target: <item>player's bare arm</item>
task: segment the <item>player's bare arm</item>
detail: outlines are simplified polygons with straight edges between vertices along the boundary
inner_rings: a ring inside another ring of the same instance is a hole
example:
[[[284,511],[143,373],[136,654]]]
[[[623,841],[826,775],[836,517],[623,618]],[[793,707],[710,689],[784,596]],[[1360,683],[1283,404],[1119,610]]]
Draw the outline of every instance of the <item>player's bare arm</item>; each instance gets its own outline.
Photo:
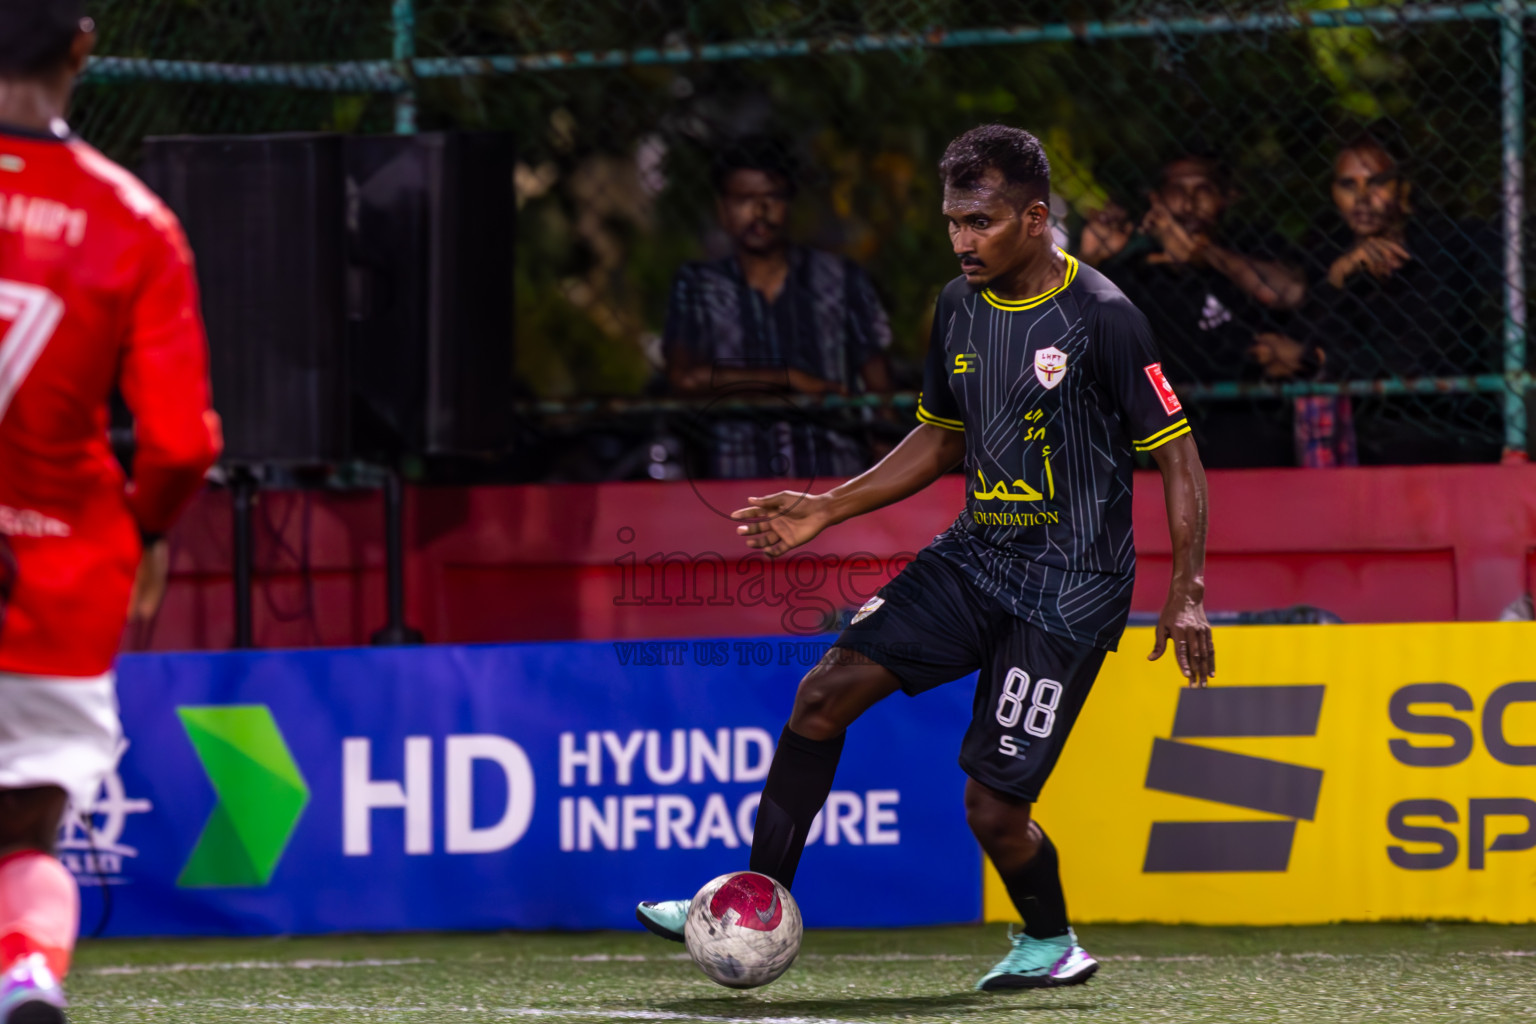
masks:
[[[830,526],[899,501],[921,491],[955,467],[965,456],[964,432],[920,423],[903,441],[870,470],[832,490],[818,494],[785,491],[764,497],[749,497],[750,506],[732,513],[732,518],[746,521],[736,529],[750,547],[759,549],[775,557],[809,541]]]
[[[154,620],[163,602],[168,585],[169,561],[169,542],[164,538],[146,537],[142,555],[134,580],[129,602],[128,621],[132,624],[148,623]]]
[[[1147,659],[1158,660],[1171,639],[1179,668],[1191,686],[1204,687],[1215,673],[1214,649],[1210,627],[1204,608],[1204,566],[1208,511],[1207,481],[1193,437],[1185,434],[1152,451],[1163,478],[1166,508],[1173,551],[1173,572],[1168,597],[1157,624],[1154,647]]]

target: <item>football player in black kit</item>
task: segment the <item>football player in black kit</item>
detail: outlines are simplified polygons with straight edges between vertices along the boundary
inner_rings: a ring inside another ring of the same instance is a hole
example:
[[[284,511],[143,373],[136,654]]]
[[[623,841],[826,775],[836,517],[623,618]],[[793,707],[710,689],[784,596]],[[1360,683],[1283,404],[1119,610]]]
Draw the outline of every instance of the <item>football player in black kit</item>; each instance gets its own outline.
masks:
[[[830,792],[847,728],[870,706],[899,690],[913,695],[980,670],[971,723],[961,747],[968,821],[1025,922],[1012,951],[976,984],[982,990],[1052,987],[1085,982],[1098,967],[1069,926],[1055,847],[1030,814],[1108,652],[1115,648],[1129,615],[1135,561],[1132,531],[1133,453],[1150,452],[1162,474],[1175,568],[1149,660],[1159,659],[1169,641],[1189,686],[1204,686],[1215,671],[1212,637],[1203,604],[1207,496],[1204,472],[1180,404],[1164,376],[1147,320],[1106,277],[1054,246],[1048,223],[1049,167],[1039,141],[1023,130],[988,124],[954,139],[942,157],[943,211],[961,273],[938,298],[916,428],[872,470],[823,494],[784,492],[756,499],[734,515],[747,544],[774,557],[807,542],[827,527],[911,496],[964,461],[967,505],[955,522],[862,608],[821,663],[803,678],[764,787],[749,867],[791,886],[812,821]],[[636,916],[655,933],[680,940],[688,901],[642,902]]]

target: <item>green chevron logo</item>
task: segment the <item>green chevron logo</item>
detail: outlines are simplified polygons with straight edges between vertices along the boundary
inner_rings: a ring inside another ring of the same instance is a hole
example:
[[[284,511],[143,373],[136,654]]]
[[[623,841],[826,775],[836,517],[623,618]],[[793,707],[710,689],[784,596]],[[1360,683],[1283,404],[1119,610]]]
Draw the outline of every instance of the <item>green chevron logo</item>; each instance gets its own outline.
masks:
[[[181,887],[259,887],[267,885],[309,800],[310,792],[267,706],[263,705],[183,706],[176,711],[219,799],[176,884]]]

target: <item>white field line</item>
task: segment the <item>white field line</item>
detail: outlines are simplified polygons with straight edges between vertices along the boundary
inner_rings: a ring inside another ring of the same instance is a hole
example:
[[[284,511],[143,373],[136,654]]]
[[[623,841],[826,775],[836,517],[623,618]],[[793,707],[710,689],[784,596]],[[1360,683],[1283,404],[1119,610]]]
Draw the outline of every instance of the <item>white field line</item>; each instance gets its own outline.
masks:
[[[117,976],[169,974],[188,972],[208,972],[274,970],[300,970],[373,968],[436,963],[434,960],[418,958],[398,959],[366,959],[350,960],[304,959],[288,961],[260,961],[204,962],[139,965],[124,965],[79,969],[76,973]]]
[[[796,962],[815,961],[854,962],[965,962],[989,958],[986,955],[912,954],[893,953],[889,954],[805,954],[797,958]],[[597,954],[575,955],[568,957],[535,957],[530,959],[540,962],[584,963],[688,962],[691,958],[686,952],[666,955],[610,954]]]
[[[550,1009],[519,1007],[406,1007],[369,1005],[322,1004],[298,1001],[270,1003],[245,1003],[226,1000],[210,1000],[162,1002],[137,1000],[131,1004],[142,1009],[215,1008],[228,1011],[277,1012],[337,1012],[412,1015],[489,1014],[514,1019],[529,1018],[559,1020],[618,1020],[702,1022],[706,1024],[873,1024],[868,1022],[821,1017],[780,1016],[735,1017],[646,1010],[626,1010],[591,1008]],[[130,1004],[123,1001],[82,1001],[75,1005],[102,1007]]]
[[[346,970],[434,964],[436,960],[425,958],[398,958],[394,959],[302,959],[287,961],[257,961],[203,962],[108,966],[77,969],[76,973],[105,976],[159,975],[192,972],[220,972],[286,970]],[[1241,960],[1302,960],[1343,961],[1399,958],[1401,954],[1388,953],[1344,954],[1305,951],[1290,953],[1217,955],[1202,954],[1180,955],[1111,955],[1096,957],[1103,963],[1156,963],[1211,962]],[[804,954],[799,962],[855,962],[878,963],[940,962],[978,962],[992,959],[994,954]],[[600,954],[527,958],[533,962],[602,963],[687,962],[690,958],[686,952],[666,955]],[[1458,957],[1536,958],[1536,950],[1490,950],[1486,951],[1457,951],[1447,955]],[[511,957],[503,961],[514,964],[521,958]]]
[[[685,952],[663,956],[651,956],[635,954],[598,954],[576,955],[568,957],[539,957],[534,959],[547,962],[567,962],[590,963],[667,961],[685,961],[691,958]]]
[[[1145,962],[1152,963],[1209,962],[1241,960],[1256,961],[1292,960],[1341,961],[1392,959],[1401,959],[1405,953],[1377,953],[1341,954],[1316,951],[1302,951],[1289,953],[1210,955],[1201,954],[1157,956],[1130,955],[1097,957],[1100,961],[1122,963]],[[1455,957],[1478,958],[1507,957],[1536,957],[1536,950],[1472,950],[1468,951],[1453,951],[1445,955]]]
[[[1094,958],[1109,963],[1162,963],[1295,960],[1345,961],[1401,958],[1401,953],[1378,953],[1340,954],[1317,951],[1286,953],[1213,955],[1207,954],[1169,955],[1102,955]],[[881,963],[927,962],[977,962],[995,959],[995,953],[982,953],[966,955],[893,953],[889,954],[803,954],[796,962],[858,962]],[[568,957],[536,957],[531,959],[540,962],[585,963],[687,962],[690,958],[685,952],[667,955],[600,954],[575,955]],[[1536,957],[1536,950],[1490,950],[1486,951],[1456,951],[1445,955],[1460,957]]]
[[[964,962],[987,959],[989,955],[917,954],[805,954],[797,958],[796,962],[817,961],[851,962]],[[540,962],[584,963],[688,962],[691,958],[686,952],[666,955],[602,954],[575,955],[568,957],[535,957],[530,959]]]

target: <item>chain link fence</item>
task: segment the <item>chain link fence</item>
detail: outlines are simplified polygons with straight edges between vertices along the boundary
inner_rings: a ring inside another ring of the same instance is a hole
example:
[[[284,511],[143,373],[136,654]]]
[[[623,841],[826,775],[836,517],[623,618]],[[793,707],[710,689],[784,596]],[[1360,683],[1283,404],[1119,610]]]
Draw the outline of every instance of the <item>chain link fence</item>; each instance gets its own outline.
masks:
[[[730,253],[716,219],[709,172],[712,155],[746,138],[773,137],[800,168],[791,232],[800,243],[846,255],[867,270],[889,315],[895,406],[909,417],[936,293],[956,271],[939,208],[936,162],[947,142],[970,125],[995,120],[1027,127],[1042,139],[1052,160],[1059,241],[1119,282],[1155,322],[1171,376],[1193,409],[1211,462],[1224,466],[1493,460],[1524,447],[1528,359],[1524,342],[1525,53],[1536,9],[1522,4],[1095,2],[1078,5],[1066,21],[1059,5],[991,0],[609,2],[598,0],[100,0],[100,52],[76,98],[76,128],[130,167],[146,134],[282,131],[507,130],[519,139],[515,365],[530,409],[548,418],[650,414],[639,434],[667,434],[662,342],[671,280],[681,263]],[[859,406],[857,398],[797,405]]]

